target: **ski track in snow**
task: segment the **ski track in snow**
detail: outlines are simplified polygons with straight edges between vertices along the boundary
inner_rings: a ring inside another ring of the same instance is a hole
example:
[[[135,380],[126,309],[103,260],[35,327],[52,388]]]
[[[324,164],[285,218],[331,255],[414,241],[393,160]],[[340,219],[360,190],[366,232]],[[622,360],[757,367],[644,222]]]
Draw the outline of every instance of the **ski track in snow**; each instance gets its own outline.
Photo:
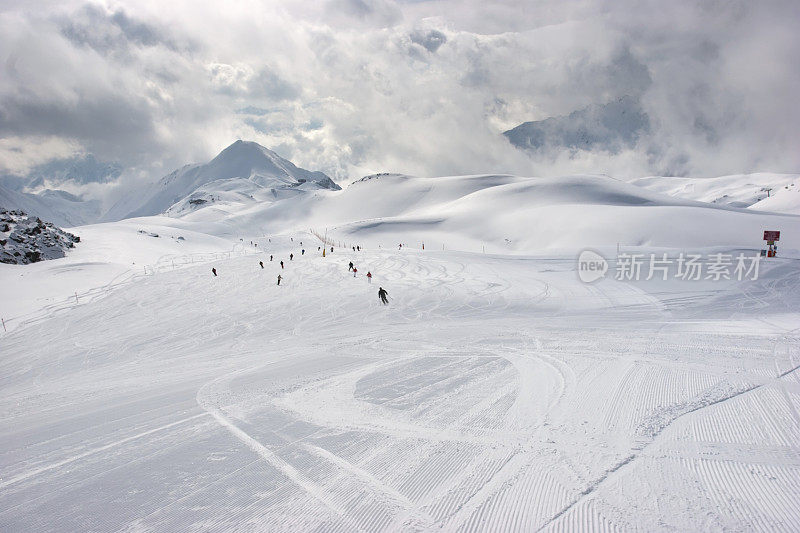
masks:
[[[648,294],[645,286],[607,281],[587,286],[576,281],[570,260],[525,259],[432,251],[394,250],[353,253],[339,248],[325,259],[309,254],[287,261],[289,248],[274,246],[275,262],[254,269],[262,255],[215,262],[220,277],[211,279],[206,265],[161,274],[121,286],[96,300],[22,328],[0,339],[3,397],[0,402],[0,529],[7,531],[130,530],[480,531],[733,529],[790,531],[800,529],[800,371],[799,329],[785,326],[800,317],[800,265],[780,262],[762,280],[697,296],[689,283]],[[389,289],[390,306],[377,304],[377,286]],[[281,287],[274,285],[280,259],[287,262]],[[778,300],[789,315],[768,314]],[[355,260],[361,276],[347,272],[348,259]],[[376,278],[369,286],[363,276],[369,269]]]

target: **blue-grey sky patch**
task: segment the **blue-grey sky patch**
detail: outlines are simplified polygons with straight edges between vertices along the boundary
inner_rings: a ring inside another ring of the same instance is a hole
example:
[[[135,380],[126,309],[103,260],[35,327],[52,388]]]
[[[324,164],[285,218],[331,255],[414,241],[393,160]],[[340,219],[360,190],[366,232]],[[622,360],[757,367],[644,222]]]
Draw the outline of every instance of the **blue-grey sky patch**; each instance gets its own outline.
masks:
[[[129,52],[130,46],[157,47],[164,47],[173,51],[190,52],[192,47],[187,43],[179,44],[167,29],[151,23],[146,23],[131,17],[123,9],[108,11],[99,5],[87,4],[75,12],[57,18],[61,33],[70,41],[79,46],[87,46],[102,54]]]
[[[425,31],[421,30],[415,30],[410,33],[411,41],[423,47],[431,53],[435,53],[442,45],[446,43],[447,39],[445,34],[437,30],[429,30]]]

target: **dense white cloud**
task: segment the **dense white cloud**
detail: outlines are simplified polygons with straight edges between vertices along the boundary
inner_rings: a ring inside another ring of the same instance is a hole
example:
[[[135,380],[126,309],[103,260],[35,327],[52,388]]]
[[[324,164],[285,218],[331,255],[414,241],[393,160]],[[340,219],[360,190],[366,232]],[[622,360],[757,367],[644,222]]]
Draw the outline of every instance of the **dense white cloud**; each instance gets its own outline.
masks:
[[[542,2],[331,0],[319,3],[296,0],[215,2],[142,0],[134,2],[54,2],[47,8],[9,1],[0,11],[0,167],[10,173],[41,162],[50,146],[53,158],[81,150],[126,166],[125,180],[155,178],[184,163],[205,160],[237,138],[256,140],[307,168],[321,169],[341,179],[379,171],[400,171],[426,175],[491,172],[550,175],[585,171],[631,176],[657,173],[707,175],[759,170],[797,171],[800,164],[799,106],[800,75],[795,56],[800,46],[800,9],[797,2],[615,2],[550,0]],[[631,149],[578,151],[550,145],[530,155],[513,148],[500,133],[522,122],[563,116],[587,106],[603,104],[625,95],[638,97],[651,127]]]

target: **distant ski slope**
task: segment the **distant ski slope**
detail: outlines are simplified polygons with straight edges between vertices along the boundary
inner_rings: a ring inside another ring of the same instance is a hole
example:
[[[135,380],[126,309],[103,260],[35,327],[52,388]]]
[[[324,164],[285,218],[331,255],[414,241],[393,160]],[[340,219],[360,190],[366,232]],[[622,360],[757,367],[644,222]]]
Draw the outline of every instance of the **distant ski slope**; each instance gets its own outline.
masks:
[[[65,258],[37,268],[37,274],[10,284],[14,297],[3,302],[0,314],[18,317],[80,291],[104,284],[127,272],[138,273],[162,256],[231,250],[234,245],[248,245],[254,239],[312,229],[328,236],[334,243],[362,244],[372,248],[408,246],[430,250],[454,250],[507,254],[576,254],[584,248],[616,249],[617,245],[647,253],[663,249],[694,251],[717,247],[755,251],[764,247],[763,230],[782,230],[779,246],[781,256],[800,257],[800,217],[706,203],[670,196],[604,176],[579,175],[554,178],[529,178],[506,175],[479,175],[424,178],[385,173],[360,179],[340,191],[291,189],[274,194],[243,178],[210,183],[200,188],[201,194],[216,194],[218,201],[184,210],[185,204],[176,204],[167,216],[130,219],[120,222],[87,226],[71,230],[83,238],[80,247]],[[19,278],[22,273],[0,265],[0,281]],[[160,234],[160,239],[149,238],[138,230]],[[49,288],[47,295],[39,295],[36,284]],[[62,272],[57,278],[48,272]]]
[[[728,246],[758,249],[764,244],[761,238],[765,229],[784,229],[782,245],[789,249],[800,249],[800,220],[797,216],[770,214],[671,196],[600,175],[583,175],[554,178],[528,178],[504,175],[485,175],[424,178],[387,173],[362,179],[337,192],[322,191],[264,203],[226,202],[188,214],[181,219],[188,223],[202,224],[223,220],[227,227],[246,228],[263,233],[284,232],[304,228],[328,229],[343,240],[377,244],[389,242],[419,245],[423,242],[438,248],[507,253],[534,253],[546,249],[578,249],[590,246],[610,246],[693,247]]]
[[[707,178],[665,177],[647,177],[632,181],[633,184],[658,192],[677,197],[728,206],[750,208],[755,210],[779,212],[800,215],[800,174],[755,173]]]

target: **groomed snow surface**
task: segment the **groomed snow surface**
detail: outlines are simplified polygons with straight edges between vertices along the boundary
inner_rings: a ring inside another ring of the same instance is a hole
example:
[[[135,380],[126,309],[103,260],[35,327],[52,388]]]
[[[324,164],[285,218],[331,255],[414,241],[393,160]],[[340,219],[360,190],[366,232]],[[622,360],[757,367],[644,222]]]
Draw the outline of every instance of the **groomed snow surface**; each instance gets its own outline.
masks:
[[[296,234],[314,252],[299,257],[299,245],[284,237],[261,245],[274,255],[245,256],[154,274],[112,291],[105,297],[14,332],[2,339],[0,527],[3,531],[282,530],[326,531],[427,530],[797,530],[800,526],[800,351],[798,343],[799,270],[795,260],[779,259],[765,264],[759,281],[718,283],[668,282],[657,286],[606,280],[588,286],[577,281],[573,257],[551,258],[387,249],[319,255],[310,235]],[[377,286],[389,289],[390,306],[378,304]],[[357,278],[346,270],[349,259],[360,268]]]
[[[0,338],[0,531],[800,531],[800,318],[799,217],[678,200],[628,184],[594,178],[534,181],[504,176],[425,179],[383,175],[336,192],[320,191],[261,204],[221,202],[179,218],[151,217],[71,229],[82,241],[66,258],[29,265],[0,265],[4,312],[18,318]],[[756,281],[616,281],[614,261],[606,278],[586,285],[576,275],[577,248],[587,244],[611,259],[619,241],[624,252],[756,253],[764,229],[782,229],[780,257],[763,261]],[[309,228],[324,233],[325,221],[336,250],[323,257]],[[378,286],[389,290],[389,306],[378,303]]]

